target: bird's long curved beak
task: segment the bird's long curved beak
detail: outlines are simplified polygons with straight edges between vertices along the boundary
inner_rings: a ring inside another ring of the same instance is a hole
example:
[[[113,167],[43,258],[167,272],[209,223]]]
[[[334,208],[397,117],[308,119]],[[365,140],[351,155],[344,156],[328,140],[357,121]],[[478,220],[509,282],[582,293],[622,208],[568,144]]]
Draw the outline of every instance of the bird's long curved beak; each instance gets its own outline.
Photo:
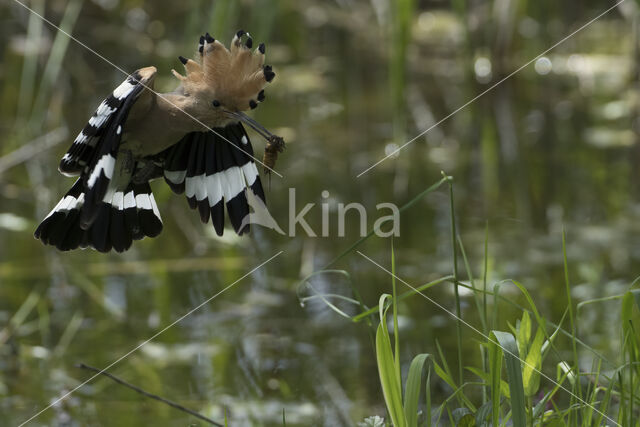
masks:
[[[275,139],[282,139],[275,135],[270,132],[263,126],[255,120],[250,117],[243,112],[237,112],[226,110],[223,112],[231,117],[239,120],[249,126],[262,136],[268,141],[271,141]]]

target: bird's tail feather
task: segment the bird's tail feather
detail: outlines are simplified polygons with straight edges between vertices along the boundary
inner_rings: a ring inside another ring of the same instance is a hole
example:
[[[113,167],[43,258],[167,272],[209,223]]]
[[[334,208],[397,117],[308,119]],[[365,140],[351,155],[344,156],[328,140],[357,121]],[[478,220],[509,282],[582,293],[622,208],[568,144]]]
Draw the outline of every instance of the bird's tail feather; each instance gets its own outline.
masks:
[[[149,183],[138,184],[130,183],[125,191],[113,191],[106,194],[99,205],[95,220],[86,226],[81,220],[83,211],[86,207],[84,186],[80,177],[63,198],[35,230],[35,237],[43,242],[64,251],[80,248],[92,247],[101,252],[107,252],[113,249],[118,252],[123,252],[130,248],[133,240],[156,236],[162,231],[162,221],[150,187]]]

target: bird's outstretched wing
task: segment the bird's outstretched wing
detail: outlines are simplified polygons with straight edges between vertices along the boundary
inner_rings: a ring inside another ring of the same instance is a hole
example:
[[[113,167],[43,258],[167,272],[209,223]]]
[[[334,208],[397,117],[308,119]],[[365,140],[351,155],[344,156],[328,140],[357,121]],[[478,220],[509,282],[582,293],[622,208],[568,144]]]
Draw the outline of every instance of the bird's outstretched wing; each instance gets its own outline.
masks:
[[[61,161],[59,167],[60,172],[69,176],[80,175],[84,190],[84,205],[81,216],[81,225],[86,228],[95,220],[100,206],[114,173],[117,152],[121,141],[124,126],[132,106],[145,94],[143,98],[155,96],[152,91],[142,91],[146,87],[151,88],[157,71],[155,67],[148,67],[135,71],[103,101],[83,129],[78,135],[70,148]]]
[[[124,188],[111,188],[110,183],[114,175],[117,154],[126,120],[133,105],[144,109],[145,105],[154,101],[155,93],[143,88],[152,86],[156,71],[155,67],[147,67],[134,72],[103,101],[85,126],[61,161],[59,169],[63,174],[71,176],[80,175],[73,186],[36,229],[35,237],[62,250],[68,250],[90,246],[104,253],[112,249],[120,252],[128,249],[134,239],[157,236],[162,229],[162,223],[148,183],[118,183]]]
[[[157,236],[162,231],[162,222],[150,187],[148,183],[139,184],[129,183],[127,190],[115,192],[111,203],[102,203],[94,225],[87,229],[81,228],[79,220],[85,201],[82,179],[79,178],[65,196],[41,223],[35,231],[35,237],[44,243],[52,245],[63,251],[89,247],[90,246],[101,252],[107,252],[112,249],[121,252],[129,249],[133,240],[139,240],[146,236],[151,237]]]
[[[188,134],[165,152],[164,169],[165,180],[176,194],[185,193],[190,207],[198,210],[202,221],[206,223],[211,219],[217,235],[222,235],[224,227],[224,208],[225,202],[232,227],[239,235],[248,231],[248,227],[242,227],[244,218],[250,213],[245,190],[253,191],[264,203],[265,196],[256,165],[253,160],[253,150],[248,136],[242,124],[234,123],[222,128],[213,128],[213,132],[193,132]]]

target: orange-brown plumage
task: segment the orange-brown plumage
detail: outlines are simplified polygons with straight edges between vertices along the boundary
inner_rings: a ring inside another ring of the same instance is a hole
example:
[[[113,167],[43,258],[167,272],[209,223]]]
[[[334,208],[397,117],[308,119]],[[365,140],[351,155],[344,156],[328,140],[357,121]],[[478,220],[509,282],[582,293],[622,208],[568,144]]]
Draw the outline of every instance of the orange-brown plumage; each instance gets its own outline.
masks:
[[[186,95],[218,101],[223,108],[233,111],[245,111],[250,109],[259,102],[258,95],[270,79],[271,69],[264,66],[264,44],[252,51],[252,42],[249,37],[246,43],[241,42],[244,32],[239,32],[234,36],[229,49],[217,40],[210,41],[205,40],[200,58],[201,64],[190,59],[185,62],[186,77],[173,70],[173,74],[181,81]]]
[[[238,113],[254,108],[264,100],[263,88],[275,75],[270,66],[264,66],[265,48],[263,44],[252,50],[252,39],[243,31],[238,31],[233,37],[229,49],[208,34],[201,37],[200,53],[197,60],[179,57],[184,66],[185,76],[172,69],[172,73],[182,84],[170,93],[155,94],[145,90],[140,98],[143,102],[138,102],[133,106],[130,119],[124,129],[129,137],[122,145],[137,155],[151,155],[159,152],[174,144],[177,138],[191,131],[205,131],[209,128],[223,127],[230,123],[247,120],[238,117]],[[153,66],[138,71],[143,73],[146,87],[152,88],[156,70]]]

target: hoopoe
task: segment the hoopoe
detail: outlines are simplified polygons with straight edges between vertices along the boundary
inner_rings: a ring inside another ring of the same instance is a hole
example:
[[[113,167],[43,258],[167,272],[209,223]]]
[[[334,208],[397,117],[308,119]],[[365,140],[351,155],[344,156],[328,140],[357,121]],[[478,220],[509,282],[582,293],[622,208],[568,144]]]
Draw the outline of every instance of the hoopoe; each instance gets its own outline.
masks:
[[[271,67],[264,64],[265,45],[261,44],[253,51],[251,35],[241,30],[234,35],[229,49],[207,33],[199,38],[199,62],[179,56],[186,71],[185,76],[171,69],[180,84],[173,92],[158,94],[152,89],[157,69],[151,66],[135,71],[102,102],[60,162],[59,171],[66,176],[79,176],[76,182],[35,231],[36,238],[63,251],[91,247],[101,252],[115,251],[121,252],[130,248],[133,240],[159,236],[163,223],[149,184],[151,180],[162,177],[176,194],[185,193],[190,207],[199,211],[202,222],[207,223],[211,219],[217,235],[222,235],[224,227],[224,204],[235,233],[243,234],[242,221],[249,213],[246,191],[251,191],[265,203],[265,197],[258,171],[254,162],[252,145],[242,123],[249,125],[272,145],[283,147],[285,143],[243,112],[254,108],[265,99],[264,88],[276,76]]]

